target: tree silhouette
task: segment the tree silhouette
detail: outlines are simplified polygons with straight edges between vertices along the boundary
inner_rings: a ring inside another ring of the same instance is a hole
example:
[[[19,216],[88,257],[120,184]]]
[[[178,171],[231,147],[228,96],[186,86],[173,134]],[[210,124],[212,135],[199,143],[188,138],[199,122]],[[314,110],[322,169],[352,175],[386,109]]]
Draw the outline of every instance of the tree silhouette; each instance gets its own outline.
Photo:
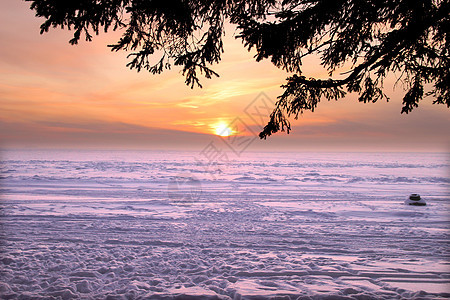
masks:
[[[336,100],[345,96],[347,92],[357,92],[361,102],[374,102],[387,97],[383,91],[383,81],[389,73],[395,73],[406,92],[403,98],[402,114],[412,111],[423,97],[432,96],[435,103],[450,106],[450,63],[449,52],[450,6],[448,0],[394,0],[390,1],[374,0],[249,0],[204,0],[200,1],[186,0],[25,0],[32,2],[31,9],[36,10],[36,16],[47,18],[41,26],[41,33],[48,31],[51,27],[60,27],[75,31],[71,44],[77,44],[83,33],[87,42],[101,30],[105,31],[123,28],[124,32],[118,43],[110,46],[113,51],[130,50],[128,68],[139,70],[146,69],[155,75],[174,65],[182,66],[182,71],[187,85],[201,87],[198,72],[208,78],[219,75],[209,67],[220,61],[223,50],[222,38],[226,21],[236,25],[239,33],[236,37],[242,40],[247,49],[256,49],[256,62],[268,58],[275,66],[293,74],[284,85],[284,93],[279,97],[268,123],[260,134],[261,139],[279,131],[290,131],[289,116],[296,118],[306,110],[314,111],[321,99]],[[307,78],[302,72],[302,58],[319,54],[322,66],[329,71],[329,79]]]

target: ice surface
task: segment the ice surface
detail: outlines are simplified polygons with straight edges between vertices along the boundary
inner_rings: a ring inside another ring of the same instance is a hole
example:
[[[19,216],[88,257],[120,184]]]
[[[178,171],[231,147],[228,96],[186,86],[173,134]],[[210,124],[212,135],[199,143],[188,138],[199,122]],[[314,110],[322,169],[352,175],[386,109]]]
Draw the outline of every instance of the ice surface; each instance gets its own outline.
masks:
[[[196,162],[196,153],[183,152],[77,151],[3,151],[0,169],[1,211],[0,298],[47,298],[171,299],[260,299],[283,296],[287,299],[382,299],[404,298],[436,299],[450,297],[449,226],[449,155],[440,153],[247,153],[226,163],[217,163],[214,175],[204,170],[205,166]],[[402,203],[410,193],[419,193],[428,204],[424,207],[407,206]]]

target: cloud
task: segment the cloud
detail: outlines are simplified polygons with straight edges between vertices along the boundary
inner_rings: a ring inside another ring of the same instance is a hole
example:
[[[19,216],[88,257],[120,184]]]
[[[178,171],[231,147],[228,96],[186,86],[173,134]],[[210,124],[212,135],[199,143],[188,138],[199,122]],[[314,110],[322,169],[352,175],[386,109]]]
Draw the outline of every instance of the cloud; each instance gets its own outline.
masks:
[[[198,145],[206,145],[212,137],[210,135],[160,128],[153,128],[118,122],[104,123],[87,123],[39,122],[28,123],[24,122],[8,122],[0,121],[0,126],[2,129],[0,136],[1,146],[7,148],[22,148],[35,147],[44,148],[48,147],[59,148],[82,148],[86,147],[103,148],[113,148],[132,149],[136,148],[155,149],[180,149],[180,144],[186,149],[197,149]]]

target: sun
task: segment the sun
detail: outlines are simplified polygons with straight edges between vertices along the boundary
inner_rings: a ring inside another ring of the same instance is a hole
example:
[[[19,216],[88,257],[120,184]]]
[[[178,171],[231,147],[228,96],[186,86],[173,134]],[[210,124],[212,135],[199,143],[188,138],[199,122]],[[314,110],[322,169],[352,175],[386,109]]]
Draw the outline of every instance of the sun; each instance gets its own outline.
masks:
[[[220,123],[217,123],[212,126],[216,135],[221,136],[225,136],[223,137],[229,136],[233,134],[233,130],[230,128],[229,128],[227,123],[223,122],[218,122]]]

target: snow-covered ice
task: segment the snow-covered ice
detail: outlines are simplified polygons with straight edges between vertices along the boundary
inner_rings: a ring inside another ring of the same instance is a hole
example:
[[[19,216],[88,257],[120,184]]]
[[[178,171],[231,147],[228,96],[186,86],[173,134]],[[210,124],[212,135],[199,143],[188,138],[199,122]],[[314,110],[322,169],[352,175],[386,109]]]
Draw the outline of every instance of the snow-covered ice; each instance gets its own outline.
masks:
[[[227,162],[214,165],[214,174],[210,174],[202,163],[197,163],[195,152],[95,151],[5,151],[1,152],[0,179],[1,198],[0,223],[0,298],[123,299],[366,299],[437,299],[450,297],[449,229],[450,225],[449,162],[447,153],[256,153],[248,152]],[[422,207],[405,205],[404,201],[412,193],[418,193],[428,204]]]

